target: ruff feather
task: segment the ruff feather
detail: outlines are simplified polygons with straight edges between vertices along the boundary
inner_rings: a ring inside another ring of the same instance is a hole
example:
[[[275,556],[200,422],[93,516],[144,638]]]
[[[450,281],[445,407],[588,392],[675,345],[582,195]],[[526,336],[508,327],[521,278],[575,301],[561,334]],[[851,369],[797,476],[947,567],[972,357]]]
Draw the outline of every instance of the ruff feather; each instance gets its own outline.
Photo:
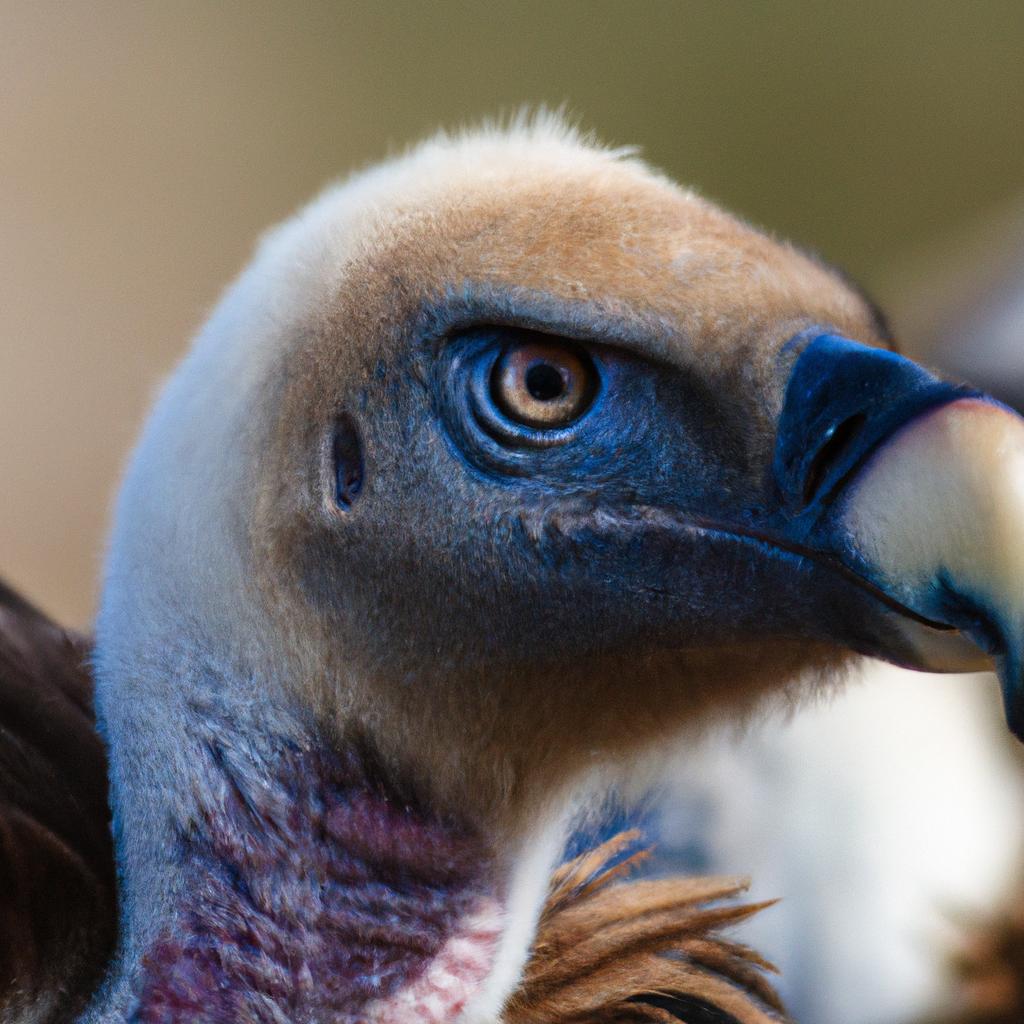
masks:
[[[625,877],[648,856],[646,850],[637,848],[638,833],[626,831],[561,866],[553,875],[532,951],[521,985],[506,1006],[503,1024],[660,1024],[683,1021],[687,1024],[778,1024],[786,1019],[783,1007],[766,975],[775,971],[772,965],[745,946],[722,937],[721,932],[772,905],[734,903],[747,887],[747,880],[728,878],[672,878],[626,882]]]

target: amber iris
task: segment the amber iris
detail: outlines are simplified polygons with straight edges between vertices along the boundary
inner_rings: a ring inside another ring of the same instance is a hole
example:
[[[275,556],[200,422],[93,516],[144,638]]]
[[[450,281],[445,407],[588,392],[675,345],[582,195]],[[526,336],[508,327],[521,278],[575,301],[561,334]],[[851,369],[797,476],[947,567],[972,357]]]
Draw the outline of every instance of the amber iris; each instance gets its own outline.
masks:
[[[590,405],[595,390],[596,371],[586,354],[562,344],[530,341],[511,346],[504,351],[496,363],[492,384],[495,401],[505,414],[524,425],[539,429],[555,429],[567,426],[582,415]]]

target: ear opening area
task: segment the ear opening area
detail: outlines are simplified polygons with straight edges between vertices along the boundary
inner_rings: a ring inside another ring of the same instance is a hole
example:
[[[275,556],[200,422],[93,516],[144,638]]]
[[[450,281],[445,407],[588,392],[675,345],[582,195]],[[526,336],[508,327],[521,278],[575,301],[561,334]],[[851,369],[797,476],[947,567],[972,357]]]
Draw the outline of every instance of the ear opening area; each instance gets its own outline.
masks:
[[[335,501],[339,509],[346,511],[350,510],[363,489],[365,471],[361,441],[357,425],[349,414],[343,413],[336,419],[332,443],[335,486]]]

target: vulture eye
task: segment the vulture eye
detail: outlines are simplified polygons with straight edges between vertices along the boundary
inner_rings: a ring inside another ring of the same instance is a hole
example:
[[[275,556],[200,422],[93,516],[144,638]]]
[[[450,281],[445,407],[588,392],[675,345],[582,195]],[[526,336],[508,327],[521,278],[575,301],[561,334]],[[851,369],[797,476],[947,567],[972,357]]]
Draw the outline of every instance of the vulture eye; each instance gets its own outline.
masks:
[[[553,429],[567,426],[582,415],[590,405],[596,390],[597,374],[592,362],[583,351],[564,343],[529,341],[507,346],[495,364],[491,382],[492,398],[507,416],[527,426],[540,429]]]

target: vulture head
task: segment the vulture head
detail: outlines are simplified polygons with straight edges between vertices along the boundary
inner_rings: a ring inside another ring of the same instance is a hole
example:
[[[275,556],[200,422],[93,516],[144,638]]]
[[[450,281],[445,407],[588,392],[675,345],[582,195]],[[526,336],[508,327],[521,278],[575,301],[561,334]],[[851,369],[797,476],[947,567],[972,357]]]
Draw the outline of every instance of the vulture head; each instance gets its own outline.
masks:
[[[1024,506],[1024,427],[1014,414],[971,389],[942,381],[895,353],[883,317],[839,271],[727,214],[621,151],[608,151],[548,123],[438,140],[331,189],[264,239],[160,397],[129,468],[117,506],[97,633],[97,704],[110,755],[123,934],[117,965],[93,1009],[93,1019],[186,1020],[493,1021],[522,968],[552,861],[579,804],[685,731],[833,680],[858,653],[938,672],[997,662],[1013,729],[1024,728],[1020,695],[1023,599],[1017,523]]]

